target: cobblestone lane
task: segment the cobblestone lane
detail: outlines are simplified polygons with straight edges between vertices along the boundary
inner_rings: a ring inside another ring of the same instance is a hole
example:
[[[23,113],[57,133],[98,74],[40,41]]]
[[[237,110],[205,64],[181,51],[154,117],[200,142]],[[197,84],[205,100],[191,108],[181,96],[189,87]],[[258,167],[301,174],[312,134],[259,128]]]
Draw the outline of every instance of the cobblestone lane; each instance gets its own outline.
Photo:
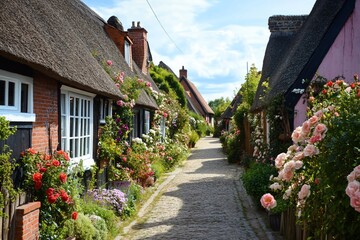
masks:
[[[263,213],[256,210],[246,193],[239,179],[242,169],[236,165],[229,165],[222,152],[220,141],[216,138],[207,137],[200,140],[192,151],[191,155],[183,167],[173,174],[172,178],[161,191],[156,201],[148,207],[144,216],[125,230],[127,234],[119,239],[262,239],[282,239],[275,233],[271,232],[265,223]]]

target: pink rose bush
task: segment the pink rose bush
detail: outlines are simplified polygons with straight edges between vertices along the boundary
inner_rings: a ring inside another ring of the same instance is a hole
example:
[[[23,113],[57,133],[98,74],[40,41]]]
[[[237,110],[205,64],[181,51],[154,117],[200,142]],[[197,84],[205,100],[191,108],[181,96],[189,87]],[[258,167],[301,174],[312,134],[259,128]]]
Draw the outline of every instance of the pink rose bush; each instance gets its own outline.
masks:
[[[353,171],[347,176],[348,184],[345,191],[346,193],[350,198],[350,206],[354,208],[356,210],[354,211],[360,212],[360,181],[360,165],[356,166]]]

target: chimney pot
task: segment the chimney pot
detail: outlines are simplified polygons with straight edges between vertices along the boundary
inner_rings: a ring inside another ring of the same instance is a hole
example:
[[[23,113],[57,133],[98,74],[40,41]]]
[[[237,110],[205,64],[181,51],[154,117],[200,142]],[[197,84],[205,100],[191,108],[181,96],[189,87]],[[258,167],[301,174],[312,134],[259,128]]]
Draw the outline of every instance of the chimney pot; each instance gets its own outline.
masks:
[[[140,21],[137,22],[137,27],[140,28]]]
[[[183,77],[187,78],[187,71],[184,67],[184,66],[181,67],[183,68],[179,70],[179,78]]]
[[[132,28],[135,28],[135,21],[132,21]]]

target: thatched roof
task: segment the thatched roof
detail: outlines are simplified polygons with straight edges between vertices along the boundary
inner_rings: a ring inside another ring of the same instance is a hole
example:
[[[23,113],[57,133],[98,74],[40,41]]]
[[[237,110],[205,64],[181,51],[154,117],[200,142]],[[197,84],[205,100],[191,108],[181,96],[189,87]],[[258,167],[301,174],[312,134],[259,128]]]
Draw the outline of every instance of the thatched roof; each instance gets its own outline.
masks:
[[[278,65],[270,76],[270,90],[268,94],[265,98],[265,102],[270,102],[276,96],[280,94],[284,94],[288,106],[294,106],[302,95],[291,92],[294,88],[303,89],[307,87],[308,82],[302,80],[309,80],[314,76],[317,69],[346,21],[353,11],[355,4],[355,0],[322,0],[316,2],[310,14],[305,22],[290,44]]]
[[[0,56],[26,65],[38,71],[67,85],[112,98],[118,98],[123,96],[97,59],[112,60],[114,71],[124,71],[126,75],[132,77],[136,75],[127,64],[114,43],[108,36],[104,30],[106,22],[88,7],[79,0],[25,0],[21,1],[3,0],[0,3]],[[156,104],[142,95],[141,104],[156,108]],[[145,78],[143,75],[138,77]]]
[[[242,96],[239,94],[237,94],[234,98],[230,104],[222,114],[221,117],[223,119],[231,119],[234,115],[237,108],[241,103],[242,101]]]

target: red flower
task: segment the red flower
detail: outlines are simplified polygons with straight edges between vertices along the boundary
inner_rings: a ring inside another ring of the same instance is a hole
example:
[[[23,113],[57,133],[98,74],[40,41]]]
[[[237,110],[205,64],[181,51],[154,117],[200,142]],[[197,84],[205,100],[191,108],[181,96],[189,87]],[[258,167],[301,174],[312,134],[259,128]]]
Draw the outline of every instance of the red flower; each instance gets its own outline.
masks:
[[[69,199],[69,197],[67,193],[65,192],[67,191],[61,190],[60,191],[60,195],[63,202],[67,202]]]
[[[356,97],[359,98],[360,98],[360,90],[358,90],[357,93]]]
[[[53,160],[52,163],[52,165],[56,167],[60,166],[60,162],[57,160]]]
[[[52,188],[48,188],[46,191],[46,195],[48,196],[53,195],[54,191],[54,189]]]
[[[327,86],[332,87],[333,86],[333,82],[332,81],[328,81],[327,84]]]
[[[77,212],[73,212],[71,216],[73,220],[77,220],[78,216],[78,213]]]
[[[57,151],[57,154],[62,155],[66,161],[69,161],[70,159],[68,155],[65,151],[61,150]]]
[[[355,87],[355,83],[351,83],[350,86],[353,90]]]
[[[112,61],[111,60],[107,60],[106,63],[108,66],[112,66]]]
[[[33,155],[37,153],[36,152],[33,148],[29,148],[28,150],[27,148],[27,152]]]
[[[42,185],[42,182],[40,181],[36,181],[34,187],[36,191],[40,189]]]
[[[37,172],[33,174],[33,181],[36,182],[41,182],[42,178],[42,174],[38,172]]]
[[[57,194],[49,195],[48,198],[48,202],[51,204],[55,203],[59,196],[59,194],[55,193]]]
[[[44,171],[45,173],[47,169],[45,167],[41,167],[40,170],[40,172],[44,173]]]
[[[62,183],[65,183],[67,178],[67,175],[66,174],[62,172],[61,174],[60,172],[59,178]]]
[[[322,91],[323,94],[326,94],[327,92],[326,88],[325,90],[324,88]]]

